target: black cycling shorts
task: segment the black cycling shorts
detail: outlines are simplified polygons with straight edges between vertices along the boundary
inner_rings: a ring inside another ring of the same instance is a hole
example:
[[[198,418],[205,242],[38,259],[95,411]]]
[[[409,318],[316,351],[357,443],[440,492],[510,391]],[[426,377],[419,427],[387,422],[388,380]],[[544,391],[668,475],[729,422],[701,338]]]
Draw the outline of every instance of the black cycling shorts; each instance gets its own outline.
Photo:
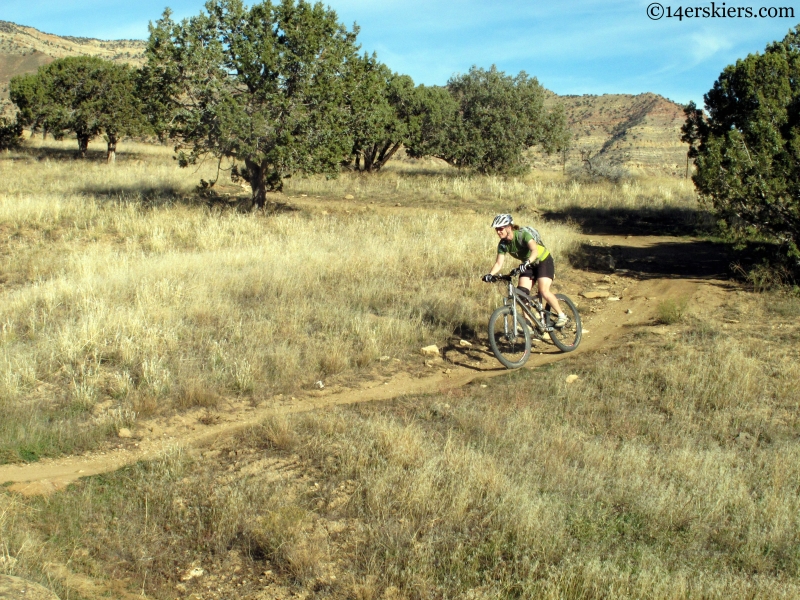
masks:
[[[549,255],[536,266],[529,265],[528,268],[521,272],[520,276],[528,277],[534,280],[536,280],[541,277],[552,279],[554,279],[555,270],[552,255]]]

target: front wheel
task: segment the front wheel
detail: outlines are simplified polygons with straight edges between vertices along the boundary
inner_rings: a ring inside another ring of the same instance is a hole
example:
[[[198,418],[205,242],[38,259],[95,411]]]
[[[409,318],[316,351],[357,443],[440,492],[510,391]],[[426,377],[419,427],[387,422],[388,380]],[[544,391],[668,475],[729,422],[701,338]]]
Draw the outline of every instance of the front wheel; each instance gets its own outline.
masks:
[[[564,352],[569,352],[576,349],[581,341],[582,333],[582,327],[579,313],[574,303],[566,296],[562,294],[555,294],[563,311],[567,317],[567,322],[562,328],[555,328],[550,332],[550,336],[553,342],[558,348]],[[546,325],[553,327],[559,315],[547,304],[546,309],[547,321]]]
[[[488,333],[489,344],[494,354],[503,365],[510,369],[522,367],[530,356],[531,344],[531,336],[530,331],[520,311],[518,311],[516,321],[511,306],[504,306],[495,310],[489,318]]]

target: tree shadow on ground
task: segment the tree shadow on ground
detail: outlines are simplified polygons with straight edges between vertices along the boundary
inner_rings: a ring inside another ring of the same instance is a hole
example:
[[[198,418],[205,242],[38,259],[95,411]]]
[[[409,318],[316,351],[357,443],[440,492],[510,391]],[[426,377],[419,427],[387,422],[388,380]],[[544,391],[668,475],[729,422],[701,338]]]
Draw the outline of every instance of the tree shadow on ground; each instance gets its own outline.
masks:
[[[446,364],[457,366],[474,371],[479,372],[502,371],[507,369],[503,366],[497,364],[494,354],[487,348],[482,345],[481,341],[476,336],[471,346],[462,346],[459,339],[452,339],[444,346],[440,349],[441,355]]]
[[[131,185],[129,186],[89,186],[82,188],[79,192],[103,201],[118,202],[132,202],[151,207],[179,204],[198,205],[204,202],[195,194],[188,194],[183,190],[173,186],[166,185],[152,186]]]
[[[81,158],[78,153],[77,147],[73,148],[35,147],[28,147],[24,145],[14,150],[15,155],[14,160],[39,161],[67,162],[74,161],[84,161],[88,163],[107,163],[107,150],[91,149],[87,150],[86,157]],[[141,153],[126,151],[117,151],[116,156],[117,162],[123,162],[135,160],[146,160],[148,155]]]
[[[132,185],[130,186],[90,186],[83,188],[80,192],[104,201],[137,203],[149,208],[174,205],[196,206],[203,206],[217,210],[233,210],[244,213],[253,212],[259,212],[253,205],[252,197],[247,195],[219,192],[213,189],[196,189],[188,192],[184,189],[172,186],[144,186]],[[276,201],[270,201],[259,211],[266,215],[271,215],[290,212],[296,212],[300,209],[287,203]]]
[[[641,279],[660,278],[727,279],[733,275],[732,265],[737,259],[736,254],[728,243],[698,240],[661,242],[643,247],[620,245],[607,246],[584,243],[569,255],[570,264],[579,269],[603,273],[625,273]]]
[[[552,221],[576,223],[586,235],[658,235],[685,236],[708,235],[714,231],[714,220],[708,212],[700,208],[669,207],[665,208],[589,208],[576,206],[557,211],[542,212],[542,217]]]

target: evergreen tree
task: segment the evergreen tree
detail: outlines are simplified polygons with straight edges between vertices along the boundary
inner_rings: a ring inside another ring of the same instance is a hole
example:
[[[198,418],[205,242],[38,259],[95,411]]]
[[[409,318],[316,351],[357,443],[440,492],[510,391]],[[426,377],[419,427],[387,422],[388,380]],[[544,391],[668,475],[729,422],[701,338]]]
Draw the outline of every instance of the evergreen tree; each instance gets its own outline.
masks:
[[[488,70],[472,67],[468,73],[451,78],[446,86],[458,106],[452,122],[446,129],[448,138],[440,145],[438,156],[454,166],[471,168],[481,173],[513,174],[526,171],[529,167],[523,153],[532,146],[538,146],[548,153],[560,150],[568,141],[569,136],[563,111],[560,106],[548,112],[544,109],[545,89],[535,80],[522,71],[514,78],[492,67]]]
[[[59,137],[71,132],[77,137],[80,157],[85,157],[89,141],[101,133],[105,133],[108,146],[107,160],[112,163],[115,159],[117,142],[120,136],[140,134],[144,123],[136,93],[136,72],[128,65],[119,65],[97,57],[80,56],[59,59],[39,69],[37,73],[12,78],[10,85],[10,97],[19,109],[18,118],[20,123],[35,130],[40,129]]]
[[[209,0],[205,13],[176,24],[168,11],[151,29],[143,80],[154,124],[161,125],[162,133],[176,140],[179,163],[184,167],[208,156],[235,161],[233,176],[240,176],[251,184],[254,204],[264,206],[267,192],[281,190],[285,178],[297,173],[335,173],[354,148],[350,131],[350,112],[346,98],[347,72],[357,57],[356,30],[349,31],[337,21],[336,13],[320,4],[311,5],[303,0],[284,0],[275,6],[268,1],[246,8],[240,0]]]
[[[0,117],[0,150],[8,150],[16,147],[21,143],[22,139],[21,137],[23,128],[18,120],[12,121],[4,117]]]
[[[449,155],[450,136],[458,118],[458,105],[450,92],[444,87],[420,85],[416,87],[413,94],[411,111],[414,125],[411,130],[407,151],[410,156],[420,158],[427,156],[444,157]]]
[[[416,128],[413,112],[415,90],[413,81],[409,76],[393,74],[385,65],[378,62],[374,56],[364,56],[352,62],[347,84],[348,103],[351,111],[350,133],[353,140],[352,158],[346,162],[358,171],[367,172],[378,171],[404,144],[408,144]]]
[[[709,118],[704,121],[690,108],[684,128],[684,141],[696,143],[692,147],[697,169],[693,179],[698,190],[710,203],[734,237],[758,235],[781,242],[788,255],[800,260],[800,87],[800,26],[780,41],[769,44],[763,54],[754,53],[727,67],[704,98]]]

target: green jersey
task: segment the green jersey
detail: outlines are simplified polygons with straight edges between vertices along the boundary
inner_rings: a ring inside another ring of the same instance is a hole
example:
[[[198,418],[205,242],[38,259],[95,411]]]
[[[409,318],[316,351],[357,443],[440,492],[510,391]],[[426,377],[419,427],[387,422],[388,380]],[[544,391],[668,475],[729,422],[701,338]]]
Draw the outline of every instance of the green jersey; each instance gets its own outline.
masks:
[[[543,260],[549,255],[549,251],[540,244],[539,256],[534,259],[531,258],[532,252],[529,246],[529,241],[536,241],[530,232],[523,229],[517,229],[511,241],[503,240],[499,242],[497,250],[498,254],[509,254],[513,257],[523,262],[525,261],[536,262]]]

